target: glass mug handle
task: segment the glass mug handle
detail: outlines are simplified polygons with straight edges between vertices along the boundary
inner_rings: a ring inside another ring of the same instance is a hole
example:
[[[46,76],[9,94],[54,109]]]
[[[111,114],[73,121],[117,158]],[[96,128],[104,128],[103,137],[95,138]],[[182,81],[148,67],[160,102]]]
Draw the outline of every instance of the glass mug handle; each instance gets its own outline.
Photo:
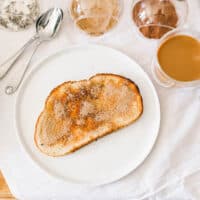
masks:
[[[161,86],[168,88],[175,86],[175,84],[176,84],[174,80],[173,80],[164,73],[157,62],[156,56],[154,56],[151,66],[151,71],[154,78],[157,83]]]

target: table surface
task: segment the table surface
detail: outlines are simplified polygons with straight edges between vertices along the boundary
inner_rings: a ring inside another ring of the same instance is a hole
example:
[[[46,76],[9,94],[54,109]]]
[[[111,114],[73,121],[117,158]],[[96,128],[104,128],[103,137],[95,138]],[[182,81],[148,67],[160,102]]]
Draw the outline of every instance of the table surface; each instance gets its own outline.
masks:
[[[7,200],[5,199],[13,200],[15,199],[11,193],[6,182],[5,181],[5,180],[1,172],[0,173],[0,200],[2,199],[3,200],[3,199]]]

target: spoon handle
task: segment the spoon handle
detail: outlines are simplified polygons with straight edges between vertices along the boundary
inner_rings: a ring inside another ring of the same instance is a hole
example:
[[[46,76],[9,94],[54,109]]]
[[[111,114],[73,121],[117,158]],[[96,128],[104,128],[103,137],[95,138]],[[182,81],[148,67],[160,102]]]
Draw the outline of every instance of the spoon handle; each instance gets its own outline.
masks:
[[[30,39],[26,44],[25,43],[23,47],[22,45],[22,48],[17,51],[14,55],[7,59],[4,63],[0,65],[0,79],[3,79],[8,72],[14,65],[17,61],[23,54],[26,49],[37,39],[38,39],[38,35],[36,35]]]
[[[15,93],[15,92],[19,87],[23,79],[28,68],[35,53],[38,48],[42,42],[41,40],[38,40],[34,49],[33,47],[31,51],[28,59],[26,59],[26,63],[25,61],[21,66],[18,66],[19,68],[17,72],[13,78],[11,79],[10,80],[10,81],[5,88],[5,92],[7,95],[11,95],[11,94]]]

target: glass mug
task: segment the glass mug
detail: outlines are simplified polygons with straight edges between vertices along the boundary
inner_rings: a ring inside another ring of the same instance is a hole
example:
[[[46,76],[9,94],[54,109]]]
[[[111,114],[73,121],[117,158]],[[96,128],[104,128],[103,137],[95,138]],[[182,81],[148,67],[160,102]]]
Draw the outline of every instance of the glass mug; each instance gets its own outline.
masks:
[[[70,7],[70,14],[73,21],[76,26],[77,27],[82,31],[86,33],[91,36],[99,36],[113,29],[117,24],[119,20],[122,8],[122,1],[120,0],[71,0]]]
[[[154,78],[158,84],[164,87],[188,87],[199,86],[200,88],[200,77],[199,80],[186,81],[182,81],[176,80],[168,75],[162,68],[158,60],[158,52],[161,46],[165,41],[174,36],[182,35],[185,36],[189,36],[199,41],[199,46],[200,44],[200,32],[190,30],[186,29],[175,29],[169,32],[165,35],[158,41],[158,45],[152,62],[151,69],[152,73]],[[196,56],[199,57],[196,59],[200,59],[200,54]],[[177,59],[175,58],[170,58],[173,59]]]
[[[134,26],[137,31],[143,38],[154,39],[159,39],[165,34],[175,28],[176,28],[180,27],[184,25],[187,19],[188,13],[188,4],[187,0],[136,0],[133,4],[131,13]]]

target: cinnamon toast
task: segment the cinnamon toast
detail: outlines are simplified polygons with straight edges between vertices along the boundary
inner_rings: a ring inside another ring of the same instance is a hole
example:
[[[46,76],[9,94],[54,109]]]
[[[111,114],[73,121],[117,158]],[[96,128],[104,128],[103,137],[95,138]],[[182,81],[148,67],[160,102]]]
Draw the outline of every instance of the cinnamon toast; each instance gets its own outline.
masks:
[[[40,151],[50,156],[61,156],[72,152],[93,141],[121,128],[129,125],[139,118],[143,111],[143,107],[142,98],[138,88],[134,82],[124,77],[113,74],[98,74],[87,80],[65,82],[52,90],[45,103],[45,107],[38,118],[35,128],[34,140],[36,145]]]

